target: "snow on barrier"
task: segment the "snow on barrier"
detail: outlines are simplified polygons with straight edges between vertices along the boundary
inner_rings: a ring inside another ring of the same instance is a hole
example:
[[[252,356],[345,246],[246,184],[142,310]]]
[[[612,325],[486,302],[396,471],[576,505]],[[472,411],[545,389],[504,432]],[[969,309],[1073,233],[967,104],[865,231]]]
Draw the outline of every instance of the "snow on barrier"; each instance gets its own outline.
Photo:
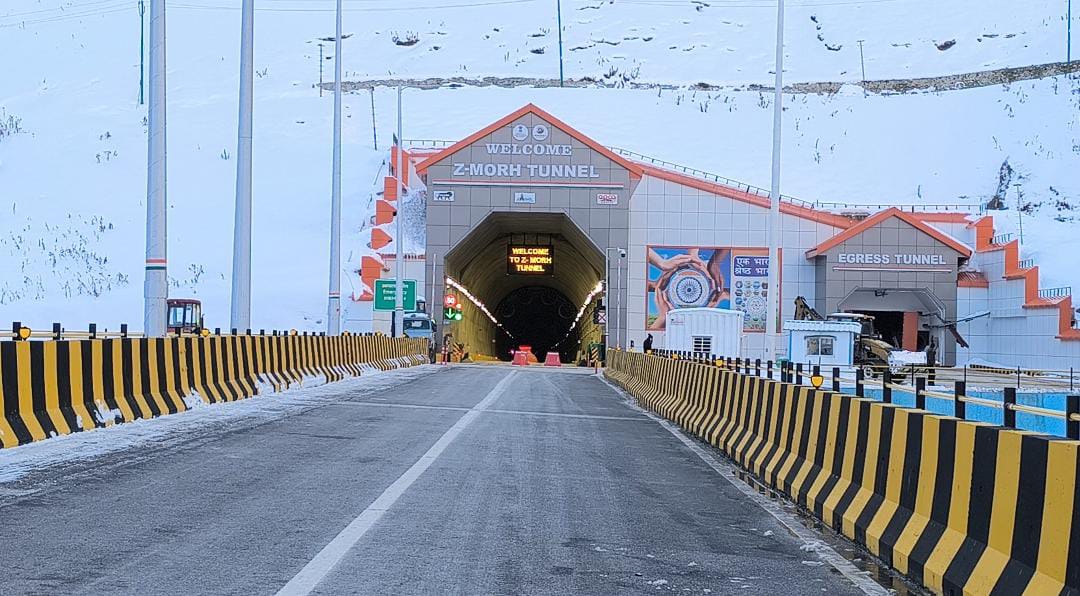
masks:
[[[860,544],[900,572],[938,594],[1080,594],[1080,442],[1019,431],[777,381],[691,361],[612,351],[605,374],[632,394],[643,405],[718,448],[767,485],[784,493],[832,528]]]
[[[196,395],[208,404],[247,398],[271,390],[281,390],[315,376],[330,382],[362,374],[364,368],[385,370],[427,363],[427,339],[394,339],[383,336],[345,336],[333,337],[309,335],[245,336],[227,336],[48,341],[0,341],[0,447],[11,447],[64,434],[189,410],[185,398]]]

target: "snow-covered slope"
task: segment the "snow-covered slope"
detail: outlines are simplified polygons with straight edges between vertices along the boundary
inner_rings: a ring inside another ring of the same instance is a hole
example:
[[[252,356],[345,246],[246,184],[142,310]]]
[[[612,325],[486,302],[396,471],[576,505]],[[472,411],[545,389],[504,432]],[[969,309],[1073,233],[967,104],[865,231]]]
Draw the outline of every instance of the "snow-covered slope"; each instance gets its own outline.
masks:
[[[71,327],[140,322],[145,198],[145,109],[139,105],[139,19],[135,1],[122,0],[7,0],[0,9],[0,121],[0,242],[0,321],[19,320],[41,328],[58,319]],[[1033,239],[1026,226],[1026,255],[1039,257],[1047,284],[1080,283],[1073,267],[1048,262],[1073,229],[1055,221],[1058,201],[1074,206],[1080,198],[1080,85],[1076,79],[1058,78],[956,92],[864,97],[862,92],[792,97],[785,118],[784,193],[818,201],[980,203],[995,195],[1005,159],[1015,171],[1006,200],[1015,207],[1016,191],[1044,206],[1025,223],[1047,229]],[[332,54],[333,11],[330,0],[265,0],[256,16],[254,282],[253,319],[256,327],[321,329],[325,306],[332,100],[318,94],[320,42]],[[168,4],[170,293],[204,299],[209,326],[227,326],[235,143],[239,0],[178,0]],[[944,6],[927,0],[806,0],[794,3],[788,14],[788,81],[859,80],[858,40],[864,38],[868,78],[928,76],[1062,60],[1065,26],[1058,2],[955,1]],[[458,138],[531,100],[601,141],[767,187],[770,98],[755,92],[728,91],[518,88],[406,90],[406,138]],[[770,83],[774,13],[766,1],[564,0],[563,14],[567,77],[670,83]],[[523,0],[346,0],[346,78],[454,76],[553,77],[558,73],[555,15],[550,2]],[[371,100],[367,93],[349,94],[345,102],[345,290],[347,294],[367,238],[363,232],[393,127],[393,91],[380,88],[374,94],[379,151],[373,149]],[[334,63],[325,59],[327,81]]]

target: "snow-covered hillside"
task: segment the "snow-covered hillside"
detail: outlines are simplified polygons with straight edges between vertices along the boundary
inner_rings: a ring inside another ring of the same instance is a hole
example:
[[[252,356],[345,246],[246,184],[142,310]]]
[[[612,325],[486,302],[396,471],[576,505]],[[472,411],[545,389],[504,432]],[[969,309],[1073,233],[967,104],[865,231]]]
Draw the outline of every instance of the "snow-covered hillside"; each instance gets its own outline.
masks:
[[[40,329],[57,319],[72,327],[140,323],[145,197],[145,108],[139,105],[139,19],[135,0],[6,0],[0,10],[0,223],[0,321],[20,320]],[[957,92],[867,97],[855,87],[836,95],[791,96],[785,116],[784,193],[811,200],[851,202],[981,203],[996,195],[1004,162],[1012,169],[1005,202],[1041,203],[1025,226],[1025,255],[1039,258],[1046,285],[1080,285],[1080,276],[1067,260],[1053,261],[1065,241],[1074,245],[1071,210],[1080,198],[1080,80],[1061,77]],[[322,329],[327,277],[332,97],[318,95],[320,42],[332,54],[333,4],[330,0],[263,0],[256,18],[254,280],[253,320],[256,327]],[[239,0],[178,0],[168,5],[170,294],[204,299],[209,326],[227,326],[235,152]],[[859,81],[858,39],[865,40],[867,78],[921,77],[1054,61],[1064,57],[1064,24],[1060,2],[961,1],[940,4],[927,0],[803,0],[788,11],[788,81]],[[458,139],[530,100],[603,142],[767,187],[771,97],[750,91],[465,88],[405,92],[406,138]],[[736,86],[770,82],[774,11],[763,1],[564,0],[563,14],[567,77],[683,84],[703,82]],[[555,77],[558,73],[554,3],[524,0],[346,0],[346,79],[443,76]],[[394,123],[394,91],[381,88],[374,93],[379,151],[373,149],[371,99],[366,92],[346,96],[344,170],[346,294],[367,241],[363,231]],[[325,59],[325,79],[332,77],[333,61]]]

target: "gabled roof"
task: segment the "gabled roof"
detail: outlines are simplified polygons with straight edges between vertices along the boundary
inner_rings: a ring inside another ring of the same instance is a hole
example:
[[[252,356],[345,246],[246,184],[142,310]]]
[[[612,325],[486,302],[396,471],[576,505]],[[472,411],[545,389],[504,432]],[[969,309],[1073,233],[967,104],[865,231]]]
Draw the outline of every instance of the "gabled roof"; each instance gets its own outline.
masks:
[[[908,213],[894,207],[878,213],[860,222],[841,233],[834,236],[806,253],[807,258],[814,258],[892,217],[898,218],[966,257],[970,257],[972,253],[971,249],[960,241],[928,224],[914,214]]]
[[[730,199],[768,209],[771,203],[769,198],[754,195],[736,188],[649,164],[641,164],[644,173],[649,176],[676,183]],[[817,210],[782,201],[780,205],[781,213],[790,215],[842,229],[850,228],[853,224],[852,219],[824,211]]]
[[[446,148],[426,158],[416,166],[417,172],[424,173],[431,166],[451,155],[471,145],[484,137],[501,128],[530,113],[539,117],[561,130],[588,147],[606,157],[629,171],[632,178],[640,178],[643,168],[638,164],[620,156],[530,102],[521,108]]]

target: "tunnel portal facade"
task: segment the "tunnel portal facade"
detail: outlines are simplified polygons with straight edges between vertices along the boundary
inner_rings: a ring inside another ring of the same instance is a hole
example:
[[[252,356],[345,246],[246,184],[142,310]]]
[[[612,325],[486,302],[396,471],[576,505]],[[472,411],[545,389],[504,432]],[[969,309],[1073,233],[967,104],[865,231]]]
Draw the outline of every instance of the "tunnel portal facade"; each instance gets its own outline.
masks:
[[[872,214],[834,213],[794,199],[781,200],[780,262],[770,263],[767,232],[770,200],[766,191],[717,176],[602,145],[531,103],[456,143],[412,141],[403,152],[404,211],[421,213],[412,223],[423,249],[406,254],[406,277],[422,281],[418,292],[428,300],[441,338],[449,333],[470,355],[507,358],[512,347],[536,344],[534,352],[558,351],[565,362],[583,354],[593,342],[639,350],[648,335],[654,348],[669,347],[665,340],[669,313],[680,308],[712,307],[743,312],[741,352],[733,356],[767,359],[765,328],[768,300],[779,294],[781,322],[794,318],[797,296],[826,314],[836,309],[888,314],[899,346],[913,350],[935,340],[946,364],[956,360],[955,338],[947,332],[948,321],[957,316],[957,278],[973,251],[956,237],[966,238],[971,227],[964,214],[907,213],[894,208]],[[388,223],[397,201],[393,165],[373,223]],[[364,285],[392,270],[392,255],[381,254],[360,270]],[[462,321],[444,320],[441,302],[450,293],[462,304]],[[387,246],[389,236],[376,226],[372,233],[372,248]],[[779,288],[769,287],[769,271],[778,267]],[[785,354],[785,342],[778,342],[776,356]]]

